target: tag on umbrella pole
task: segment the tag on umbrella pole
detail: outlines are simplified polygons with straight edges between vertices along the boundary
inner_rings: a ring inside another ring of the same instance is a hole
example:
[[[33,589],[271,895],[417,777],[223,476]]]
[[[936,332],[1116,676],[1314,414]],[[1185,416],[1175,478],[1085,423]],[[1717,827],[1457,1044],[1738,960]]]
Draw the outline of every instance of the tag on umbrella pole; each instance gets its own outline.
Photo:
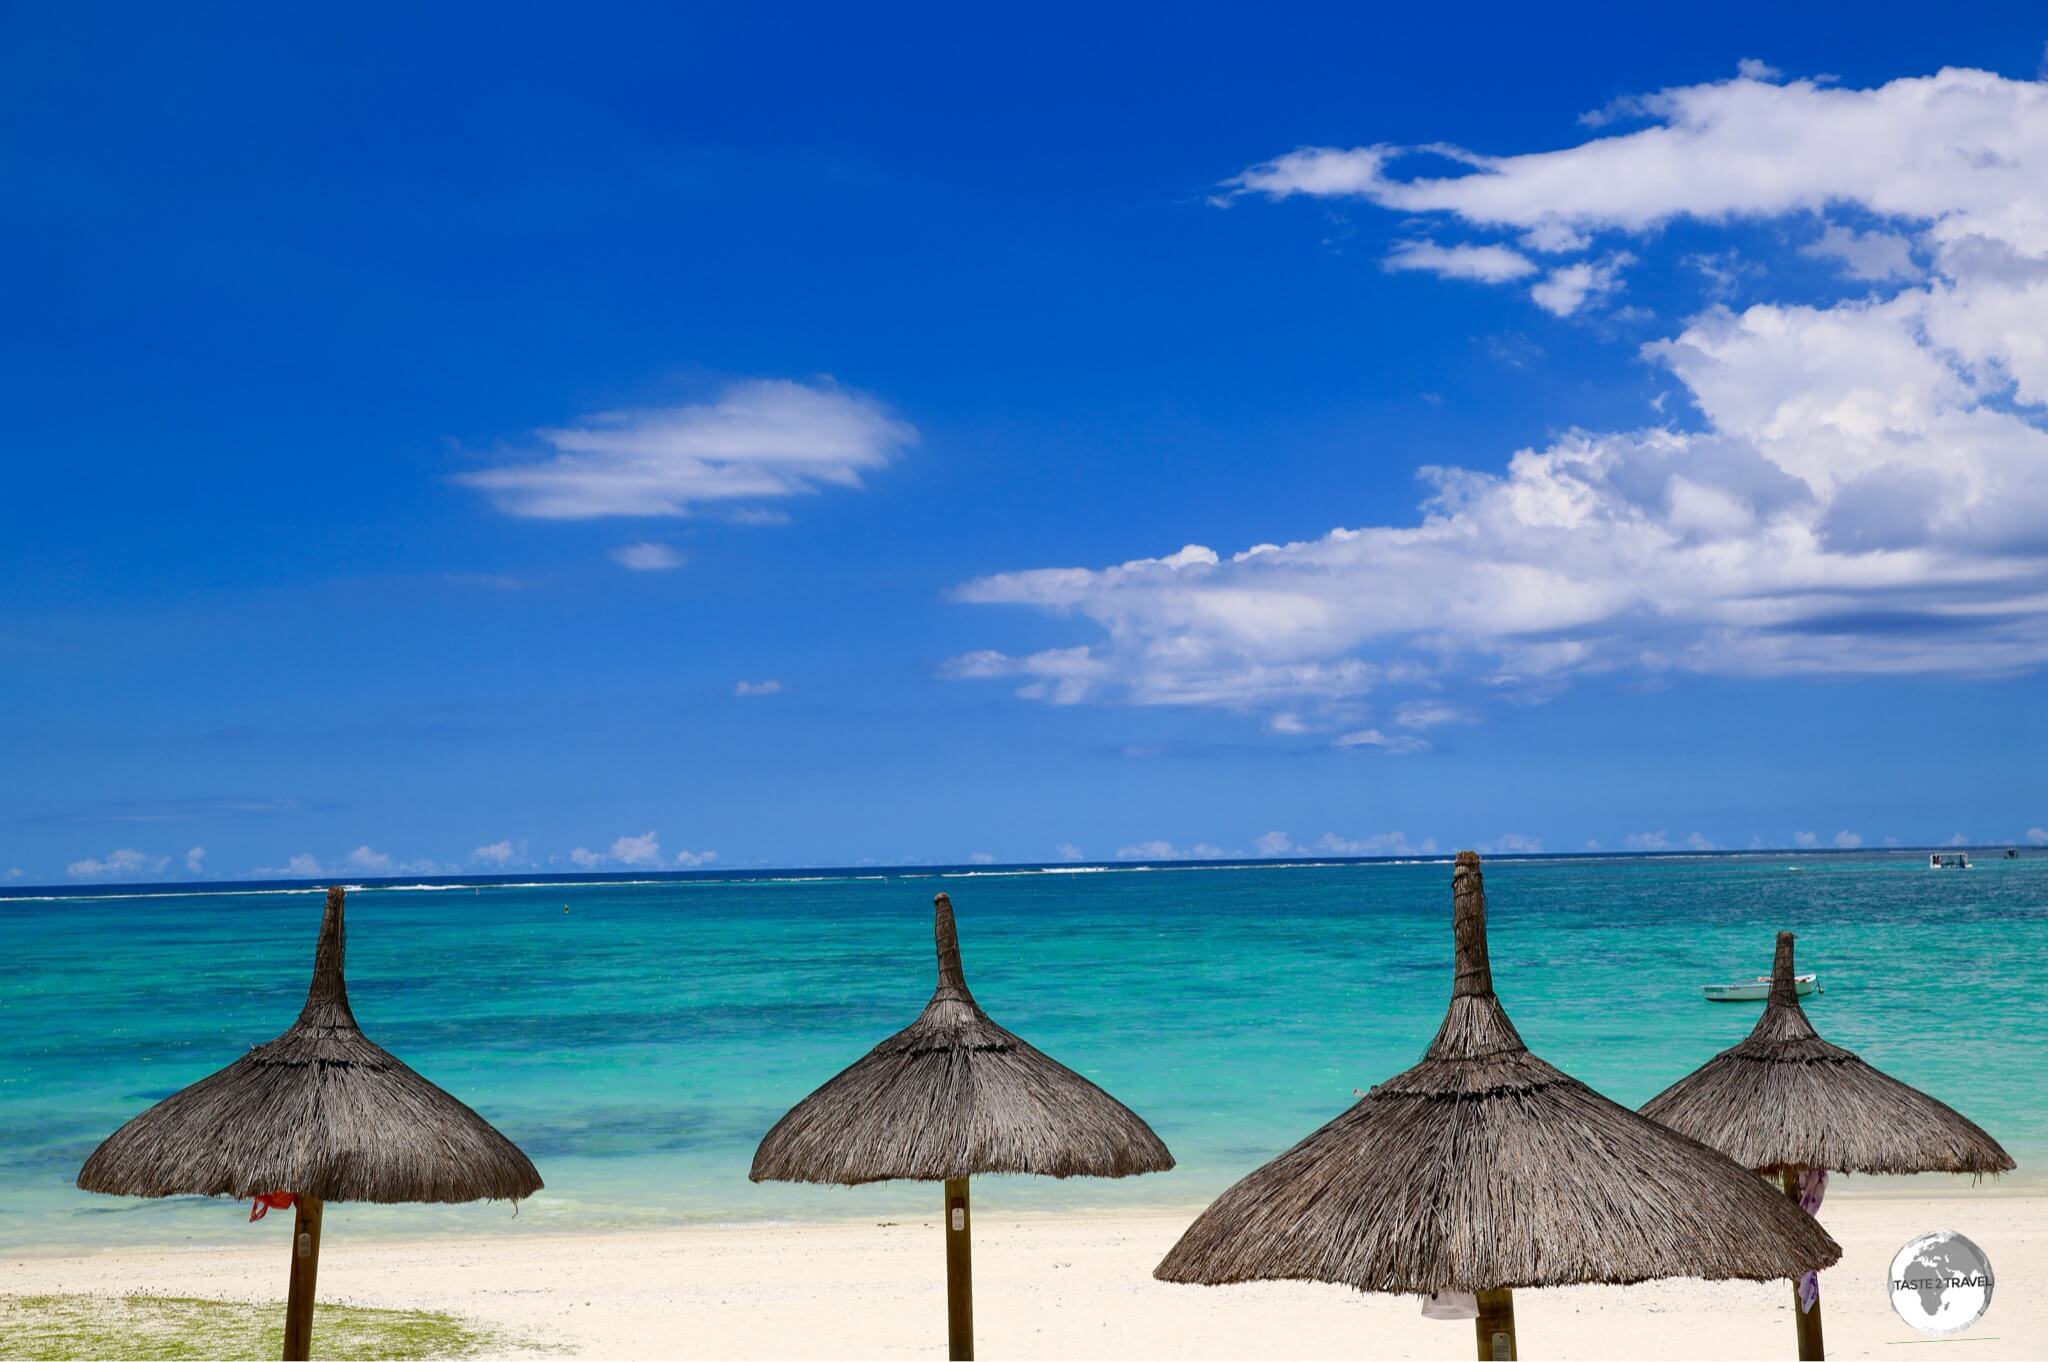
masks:
[[[296,1248],[296,1256],[302,1259],[310,1257],[311,1253],[312,1235],[308,1232],[303,1232],[297,1235]]]

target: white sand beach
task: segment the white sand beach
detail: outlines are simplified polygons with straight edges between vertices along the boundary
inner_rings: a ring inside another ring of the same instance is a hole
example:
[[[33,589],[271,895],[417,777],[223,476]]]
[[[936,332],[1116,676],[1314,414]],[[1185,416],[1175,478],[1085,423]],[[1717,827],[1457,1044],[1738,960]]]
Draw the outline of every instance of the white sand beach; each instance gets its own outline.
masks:
[[[322,1302],[442,1310],[501,1329],[519,1355],[657,1358],[941,1357],[945,1350],[943,1262],[936,1219],[922,1222],[825,1224],[493,1239],[367,1242],[336,1234],[323,1245]],[[986,1358],[1470,1358],[1472,1325],[1422,1319],[1415,1298],[1365,1296],[1330,1285],[1264,1284],[1214,1289],[1156,1283],[1149,1272],[1191,1218],[1192,1211],[979,1219],[975,1227],[977,1355]],[[1822,1218],[1846,1253],[1822,1281],[1829,1357],[1911,1357],[1919,1337],[1894,1316],[1882,1285],[1890,1258],[1909,1237],[1933,1229],[1959,1229],[1989,1253],[1998,1282],[1991,1311],[1965,1338],[1970,1358],[2028,1358],[2048,1355],[2048,1197],[1965,1188],[1940,1198],[1865,1196],[1831,1199]],[[1629,1288],[1586,1287],[1517,1293],[1518,1334],[1525,1356],[1570,1359],[1791,1357],[1794,1348],[1788,1285],[1670,1281]],[[282,1302],[286,1265],[274,1241],[263,1248],[101,1253],[86,1257],[9,1257],[0,1291],[171,1294]]]

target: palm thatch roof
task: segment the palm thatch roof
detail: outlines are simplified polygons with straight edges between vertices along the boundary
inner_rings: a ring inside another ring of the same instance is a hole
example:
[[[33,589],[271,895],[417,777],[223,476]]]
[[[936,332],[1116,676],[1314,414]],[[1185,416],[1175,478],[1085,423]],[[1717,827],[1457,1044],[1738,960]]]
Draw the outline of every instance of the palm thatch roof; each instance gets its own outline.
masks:
[[[1282,1278],[1342,1283],[1364,1291],[1423,1294],[1598,1282],[1624,1284],[1668,1277],[1779,1279],[1835,1263],[1841,1250],[1816,1222],[1749,1170],[1610,1101],[1528,1052],[1493,991],[1487,947],[1480,858],[1465,850],[1454,868],[1456,980],[1446,1017],[1421,1063],[1378,1086],[1301,1143],[1231,1187],[1197,1219],[1154,1272],[1163,1281],[1210,1284]]]
[[[986,1173],[1116,1177],[1171,1169],[1175,1160],[1147,1124],[1106,1092],[992,1021],[975,1001],[964,980],[951,900],[943,892],[934,899],[938,975],[937,988],[916,1022],[891,1036],[794,1107],[764,1137],[753,1162],[750,1179],[855,1184],[894,1179],[941,1180]]]
[[[124,1124],[90,1156],[76,1180],[82,1190],[143,1197],[189,1194],[240,1197],[282,1191],[329,1201],[436,1202],[524,1198],[543,1186],[526,1155],[467,1107],[364,1037],[350,1009],[344,975],[343,889],[328,891],[308,995],[299,1017],[282,1035],[160,1102]]]
[[[1725,1152],[1742,1165],[1760,1170],[1799,1166],[1848,1172],[1896,1174],[1929,1171],[1994,1174],[2015,1168],[2014,1160],[1984,1130],[1945,1104],[1876,1070],[1852,1052],[1821,1039],[1799,1002],[1795,985],[1793,933],[1779,932],[1767,1006],[1749,1036],[1659,1094],[1641,1109],[1644,1115]]]

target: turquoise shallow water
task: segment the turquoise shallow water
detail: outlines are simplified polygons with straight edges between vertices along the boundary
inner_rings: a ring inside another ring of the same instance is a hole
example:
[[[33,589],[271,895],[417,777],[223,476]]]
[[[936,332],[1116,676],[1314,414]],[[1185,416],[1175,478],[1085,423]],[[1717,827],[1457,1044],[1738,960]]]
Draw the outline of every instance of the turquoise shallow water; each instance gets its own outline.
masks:
[[[977,1197],[998,1210],[1199,1204],[1419,1057],[1440,1019],[1450,986],[1450,865],[1442,863],[1052,873],[357,890],[349,899],[349,981],[355,1013],[371,1036],[480,1111],[533,1156],[549,1186],[521,1207],[335,1207],[329,1222],[365,1233],[475,1233],[916,1213],[937,1197],[929,1187],[757,1187],[745,1179],[755,1142],[784,1109],[918,1012],[933,984],[929,896],[943,886],[956,901],[969,981],[990,1014],[1144,1114],[1181,1161],[1175,1172],[1116,1182],[984,1179]],[[1616,1100],[1635,1106],[1746,1032],[1758,1008],[1701,1002],[1699,984],[1767,970],[1775,930],[1790,928],[1827,991],[1807,1004],[1823,1034],[1976,1118],[2020,1159],[2022,1186],[2048,1153],[2041,1072],[2048,1057],[2048,856],[1929,873],[1923,856],[1742,857],[1493,861],[1487,872],[1495,984],[1531,1048]],[[0,1247],[247,1241],[240,1209],[207,1200],[130,1201],[76,1192],[70,1180],[95,1143],[131,1115],[284,1029],[302,1001],[321,902],[315,893],[222,892],[127,898],[0,899]]]

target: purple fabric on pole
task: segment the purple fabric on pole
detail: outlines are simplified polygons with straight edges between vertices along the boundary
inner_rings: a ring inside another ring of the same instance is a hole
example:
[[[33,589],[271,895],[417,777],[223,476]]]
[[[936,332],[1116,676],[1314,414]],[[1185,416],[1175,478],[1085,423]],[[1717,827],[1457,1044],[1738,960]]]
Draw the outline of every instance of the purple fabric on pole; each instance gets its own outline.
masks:
[[[1829,1174],[1826,1169],[1802,1169],[1797,1176],[1798,1202],[1802,1210],[1816,1216],[1824,1196]],[[1798,1298],[1801,1313],[1811,1311],[1817,1302],[1818,1290],[1817,1272],[1810,1271],[1801,1275],[1798,1281]]]

